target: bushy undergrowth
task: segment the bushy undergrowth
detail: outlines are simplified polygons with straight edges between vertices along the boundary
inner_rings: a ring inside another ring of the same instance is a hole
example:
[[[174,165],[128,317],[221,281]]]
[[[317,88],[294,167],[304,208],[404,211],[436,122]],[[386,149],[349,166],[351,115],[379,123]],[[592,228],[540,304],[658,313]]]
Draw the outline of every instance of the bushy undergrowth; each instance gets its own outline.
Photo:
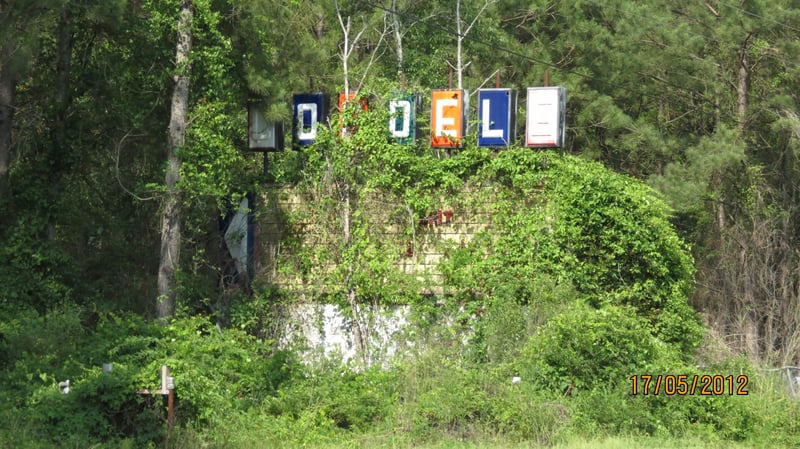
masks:
[[[42,311],[12,311],[0,324],[0,446],[27,448],[50,447],[293,448],[344,443],[355,448],[364,436],[403,435],[404,445],[443,440],[481,441],[498,440],[520,444],[552,445],[570,438],[603,435],[635,435],[671,438],[687,436],[715,442],[754,442],[768,447],[798,446],[800,431],[798,402],[742,359],[721,358],[699,369],[695,349],[703,332],[697,316],[686,302],[693,276],[691,256],[669,226],[667,208],[650,191],[626,177],[609,173],[599,166],[554,153],[514,149],[493,155],[478,149],[480,157],[451,158],[436,167],[449,173],[437,183],[452,192],[466,183],[497,186],[501,191],[490,206],[493,224],[467,244],[445,248],[444,272],[448,295],[414,302],[412,340],[387,369],[331,364],[312,367],[299,364],[291,351],[277,351],[272,342],[277,302],[289,300],[280,292],[229,305],[230,328],[219,327],[206,316],[182,317],[157,326],[136,315],[102,313],[67,305]],[[631,379],[645,374],[749,376],[748,395],[674,395],[634,393]],[[170,366],[177,389],[177,427],[168,435],[163,398],[139,392],[160,387],[160,366]],[[382,302],[395,291],[392,287],[366,297]],[[57,383],[70,379],[70,392],[64,395]],[[111,373],[100,369],[103,363],[113,363]],[[384,260],[372,267],[383,269],[391,265]]]
[[[165,409],[162,395],[140,394],[140,390],[160,388],[160,366],[168,365],[177,387],[176,415],[181,425],[202,426],[221,419],[237,410],[246,410],[275,394],[280,384],[291,378],[298,369],[289,353],[273,351],[270,345],[235,330],[220,330],[204,317],[177,319],[165,326],[153,325],[136,316],[83,314],[79,309],[66,307],[41,316],[25,315],[4,321],[0,327],[5,365],[0,373],[1,391],[6,399],[0,407],[3,415],[17,417],[0,426],[1,438],[19,433],[26,435],[35,447],[72,447],[101,443],[115,448],[123,440],[140,447],[162,440],[165,434]],[[69,394],[64,394],[57,384],[69,379]],[[102,372],[103,363],[111,363],[112,372]]]
[[[332,363],[314,369],[295,363],[289,353],[275,352],[267,345],[235,330],[220,330],[203,318],[179,319],[164,327],[153,326],[134,316],[102,315],[95,323],[77,308],[62,308],[42,317],[26,316],[2,322],[4,369],[0,372],[5,400],[0,408],[0,444],[4,447],[129,447],[218,448],[315,447],[368,438],[375,441],[399,434],[407,444],[425,444],[440,440],[503,441],[508,443],[550,445],[578,437],[633,435],[672,438],[689,436],[714,443],[741,442],[782,448],[800,443],[800,406],[786,395],[782,379],[764,376],[742,359],[723,359],[700,369],[684,360],[657,340],[638,316],[622,307],[592,308],[575,301],[573,306],[550,311],[551,319],[540,323],[541,308],[491,304],[471,325],[484,331],[467,341],[447,325],[432,325],[419,335],[417,350],[395,360],[391,368],[358,370]],[[749,395],[632,395],[630,376],[642,374],[747,374]],[[177,428],[167,437],[162,399],[135,394],[139,388],[158,388],[158,368],[162,362],[172,367],[178,388]],[[512,342],[502,351],[490,350],[495,360],[475,358],[476,347],[493,347],[480,340],[503,341]],[[69,377],[71,392],[63,395],[56,383]],[[99,365],[113,361],[113,372],[104,374]]]

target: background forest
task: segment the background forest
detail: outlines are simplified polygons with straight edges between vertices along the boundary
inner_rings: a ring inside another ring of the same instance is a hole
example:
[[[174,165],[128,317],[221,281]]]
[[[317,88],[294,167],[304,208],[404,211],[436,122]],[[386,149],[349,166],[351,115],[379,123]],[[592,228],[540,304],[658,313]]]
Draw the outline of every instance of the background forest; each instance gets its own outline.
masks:
[[[798,444],[798,407],[769,370],[800,364],[800,119],[797,93],[800,83],[800,5],[790,1],[534,0],[0,0],[0,392],[0,444],[11,447],[266,447],[380,447],[446,440],[542,445],[595,436],[692,437],[709,444],[777,447]],[[273,344],[278,305],[293,301],[288,293],[254,279],[253,288],[231,286],[224,267],[219,221],[233,199],[278,185],[293,186],[319,198],[319,210],[348,218],[331,223],[341,239],[335,255],[345,287],[340,302],[357,311],[359,302],[412,303],[420,306],[420,334],[431,348],[400,359],[394,369],[309,367]],[[247,103],[266,98],[269,118],[290,125],[292,93],[359,91],[379,96],[402,86],[424,93],[453,84],[470,90],[502,84],[520,91],[545,81],[568,89],[566,146],[560,151],[465,149],[445,155],[431,151],[425,138],[407,148],[387,143],[379,111],[360,118],[358,139],[344,139],[328,129],[315,147],[266,155],[247,153]],[[416,221],[430,212],[436,194],[480,185],[502,186],[505,238],[492,258],[466,248],[455,249],[445,266],[450,284],[461,292],[445,302],[454,311],[480,303],[488,313],[464,348],[451,330],[428,317],[440,308],[439,299],[404,297],[397,285],[373,285],[358,272],[386,273],[358,207],[364,191],[383,191]],[[631,394],[631,375],[654,373],[748,375],[750,395],[677,397]],[[178,427],[167,435],[161,402],[130,393],[158,382],[158,367],[165,362],[193,382],[181,385]],[[547,214],[505,213],[541,194],[565,222],[552,224],[553,240],[534,258],[525,243]],[[73,392],[63,396],[56,383],[73,378]],[[508,379],[519,374],[532,382],[512,385]],[[114,358],[113,376],[99,368]],[[550,179],[564,179],[558,187],[541,187]],[[493,297],[473,294],[488,285]]]

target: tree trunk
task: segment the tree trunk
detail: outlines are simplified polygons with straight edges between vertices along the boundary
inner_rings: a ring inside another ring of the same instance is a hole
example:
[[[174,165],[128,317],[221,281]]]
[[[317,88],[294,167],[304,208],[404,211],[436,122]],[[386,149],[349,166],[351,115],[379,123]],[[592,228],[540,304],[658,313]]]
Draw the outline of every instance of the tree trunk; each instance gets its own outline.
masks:
[[[176,62],[176,73],[174,77],[174,89],[172,98],[167,151],[167,167],[165,177],[166,194],[161,219],[161,245],[158,278],[157,318],[171,317],[175,313],[176,299],[176,274],[179,264],[181,237],[181,202],[179,185],[181,161],[178,151],[185,145],[185,134],[188,121],[189,81],[190,66],[189,59],[192,43],[192,35],[191,28],[193,16],[192,0],[182,0],[177,29]]]
[[[360,313],[358,305],[358,299],[353,280],[355,270],[352,259],[348,265],[347,279],[346,283],[348,304],[349,303],[353,317],[353,328],[356,351],[356,358],[360,359],[364,369],[368,367],[368,360],[364,335],[361,325]],[[345,248],[350,248],[352,241],[351,208],[352,194],[350,186],[348,184],[345,188],[342,215],[343,213],[343,237]]]
[[[748,34],[742,42],[740,48],[737,90],[737,116],[740,133],[744,131],[746,123],[746,116],[748,101],[749,65],[748,53],[749,41],[753,34]]]
[[[462,90],[463,86],[463,71],[462,48],[462,43],[464,38],[464,34],[462,34],[462,21],[460,8],[461,4],[461,0],[457,0],[456,5],[456,14],[457,36],[457,61],[456,65],[457,79],[457,88]]]
[[[6,199],[8,187],[8,175],[10,158],[12,123],[14,111],[14,95],[16,82],[12,67],[9,63],[10,43],[5,43],[0,45],[0,204]]]
[[[69,162],[66,134],[67,122],[67,114],[71,100],[70,95],[70,83],[72,54],[74,43],[72,12],[71,6],[68,2],[64,7],[59,19],[57,36],[56,75],[53,102],[55,109],[50,135],[51,143],[51,153],[50,158],[53,164],[53,168],[50,174],[49,194],[54,204],[47,226],[47,241],[54,241],[56,237],[57,200],[61,195],[62,180],[71,168]]]
[[[14,41],[5,40],[0,45],[0,205],[6,199],[8,186],[8,175],[10,160],[12,122],[14,111],[14,95],[16,84],[15,74],[11,62],[11,54]],[[4,0],[0,0],[0,14],[4,13],[9,7],[8,3]]]
[[[393,0],[391,9],[393,17],[392,26],[395,43],[395,48],[397,56],[397,72],[401,79],[404,77],[404,64],[403,41],[403,35],[400,22],[397,11],[397,0]],[[405,88],[405,84],[401,87]]]

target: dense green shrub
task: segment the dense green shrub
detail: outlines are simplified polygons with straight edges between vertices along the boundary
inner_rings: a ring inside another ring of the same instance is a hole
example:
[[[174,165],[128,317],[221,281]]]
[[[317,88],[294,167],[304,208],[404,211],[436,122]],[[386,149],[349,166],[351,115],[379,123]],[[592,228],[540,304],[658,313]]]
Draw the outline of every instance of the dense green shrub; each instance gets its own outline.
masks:
[[[220,329],[206,317],[199,317],[176,319],[161,329],[161,334],[155,347],[133,355],[143,361],[138,377],[140,383],[144,386],[157,387],[160,383],[160,365],[168,365],[175,380],[179,402],[178,409],[179,417],[185,422],[203,423],[213,418],[222,416],[233,409],[244,409],[257,404],[275,392],[277,387],[295,374],[296,365],[289,353],[275,352],[270,344],[234,329]]]
[[[488,197],[487,189],[477,189],[466,194],[476,196],[471,201],[489,208],[493,223],[464,248],[451,248],[442,268],[448,283],[459,295],[477,299],[496,297],[524,304],[536,298],[536,282],[544,275],[554,279],[556,283],[576,289],[587,303],[597,308],[607,304],[632,306],[635,312],[646,319],[653,333],[662,340],[678,346],[687,356],[699,342],[702,331],[697,314],[687,303],[687,296],[691,293],[694,273],[693,262],[686,245],[678,238],[669,221],[670,211],[664,202],[647,186],[631,178],[611,172],[598,164],[550,151],[532,152],[528,149],[510,149],[496,154],[470,182],[479,185],[495,185],[499,188]]]
[[[0,370],[0,389],[4,394],[4,406],[20,406],[24,404],[32,390],[55,381],[69,378],[80,372],[79,353],[86,349],[81,344],[87,333],[81,322],[81,315],[79,307],[63,305],[43,315],[31,310],[8,313],[0,323],[0,353],[4,354],[5,364]]]
[[[0,311],[35,310],[42,314],[50,308],[64,303],[71,298],[72,287],[67,280],[74,278],[75,262],[53,242],[47,242],[42,237],[48,226],[47,220],[39,217],[27,217],[13,222],[9,220],[5,229],[0,230],[0,269]]]
[[[634,373],[644,372],[645,368],[655,361],[664,358],[677,358],[676,351],[653,336],[646,320],[638,316],[631,307],[609,305],[596,309],[586,305],[576,305],[553,318],[530,339],[519,360],[520,373],[546,388],[558,390],[565,394],[616,384],[627,379]]]
[[[138,390],[160,388],[160,365],[169,365],[177,387],[176,414],[179,424],[207,424],[215,419],[223,419],[227,414],[259,405],[298,371],[290,353],[274,351],[269,344],[237,330],[220,330],[204,317],[177,319],[163,327],[148,323],[136,315],[86,314],[76,307],[65,307],[42,316],[24,315],[3,322],[0,328],[6,342],[1,345],[9,367],[0,371],[1,391],[6,399],[0,407],[3,415],[18,413],[25,418],[23,427],[30,426],[34,431],[32,439],[46,446],[61,444],[68,447],[96,444],[117,444],[126,440],[139,447],[163,438],[165,410],[161,397],[137,394]],[[56,383],[70,379],[70,394],[63,394]],[[101,369],[102,363],[112,363],[113,371],[105,374]]]
[[[137,386],[132,370],[128,367],[116,365],[112,373],[103,373],[99,367],[87,370],[77,379],[72,379],[69,394],[63,394],[57,386],[42,387],[34,393],[28,405],[33,409],[33,421],[41,431],[41,435],[63,447],[74,447],[92,442],[96,443],[132,439],[142,446],[163,435],[163,415],[156,409],[148,404],[148,399],[136,394]]]
[[[280,390],[276,396],[269,400],[267,409],[270,414],[277,416],[287,416],[297,420],[311,413],[323,417],[331,424],[339,429],[354,430],[366,430],[386,419],[397,398],[394,386],[396,380],[394,372],[373,368],[364,372],[356,373],[349,370],[330,366],[325,370],[308,372],[306,376]]]
[[[108,348],[117,348],[123,352],[134,332],[144,343],[137,351],[153,341],[141,319],[132,319],[112,332],[107,331],[108,325],[94,321],[96,316],[74,306],[62,306],[42,315],[25,311],[9,317],[0,324],[0,331],[4,337],[8,365],[0,373],[0,392],[6,399],[0,406],[0,411],[4,416],[13,415],[19,420],[10,422],[6,432],[29,436],[32,447],[72,447],[131,438],[141,446],[159,435],[162,429],[155,409],[149,406],[136,393],[136,377],[140,366],[115,363],[113,373],[101,373],[101,364],[109,361]],[[70,394],[63,394],[56,384],[70,379]]]

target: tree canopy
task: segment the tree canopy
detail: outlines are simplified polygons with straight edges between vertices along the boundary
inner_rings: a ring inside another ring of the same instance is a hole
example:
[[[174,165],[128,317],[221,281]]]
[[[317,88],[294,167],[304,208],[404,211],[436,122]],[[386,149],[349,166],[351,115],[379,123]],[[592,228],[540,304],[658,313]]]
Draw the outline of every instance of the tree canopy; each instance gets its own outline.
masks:
[[[0,251],[0,305],[11,310],[33,308],[42,312],[65,302],[94,308],[154,313],[159,257],[158,218],[177,200],[182,231],[175,247],[181,250],[168,287],[178,312],[214,312],[219,292],[221,242],[215,231],[218,217],[232,198],[274,182],[301,183],[319,161],[306,152],[263,155],[245,153],[247,101],[267,99],[267,118],[291,124],[290,95],[314,90],[329,93],[358,88],[382,94],[402,87],[420,92],[446,87],[454,80],[473,91],[501,80],[503,86],[519,89],[543,84],[546,76],[569,91],[565,153],[591,160],[654,186],[673,210],[670,220],[693,250],[699,282],[690,300],[722,334],[743,336],[731,344],[752,357],[794,361],[797,355],[795,307],[798,288],[798,169],[797,58],[800,15],[789,1],[708,2],[680,5],[658,0],[639,2],[478,0],[440,1],[393,0],[317,2],[305,0],[196,0],[182,5],[194,15],[189,29],[193,41],[185,65],[175,59],[181,26],[179,2],[62,0],[57,2],[0,1]],[[394,173],[367,181],[386,181],[389,187],[406,186],[396,196],[416,213],[426,181],[397,185],[397,179],[415,177],[431,152],[422,138],[404,153],[391,148],[355,147],[350,161],[325,160],[341,182],[340,201],[354,200],[351,184],[361,182],[345,169],[365,149],[392,160]],[[588,258],[605,257],[596,270],[574,273],[585,290],[614,275],[626,283],[638,275],[659,276],[644,263],[636,272],[614,273],[610,265],[619,254],[594,255],[590,237],[564,234]],[[188,79],[184,141],[168,140],[166,133],[176,76]],[[593,215],[602,238],[612,239],[602,215]],[[439,181],[450,186],[461,176],[453,170]],[[437,160],[445,173],[459,164]],[[606,201],[586,195],[580,202]]]

